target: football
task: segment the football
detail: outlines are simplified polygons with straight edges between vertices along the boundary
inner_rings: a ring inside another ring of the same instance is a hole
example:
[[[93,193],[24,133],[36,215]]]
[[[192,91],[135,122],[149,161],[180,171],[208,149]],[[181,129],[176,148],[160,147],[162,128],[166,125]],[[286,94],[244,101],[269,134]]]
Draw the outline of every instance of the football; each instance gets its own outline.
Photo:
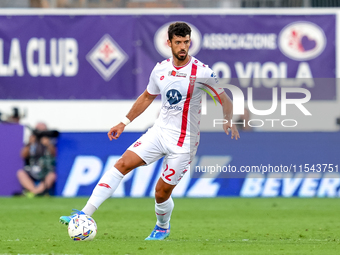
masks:
[[[97,227],[96,223],[93,218],[87,215],[77,215],[73,217],[69,223],[68,228],[68,233],[71,239],[75,241],[88,241],[93,240],[96,235],[97,231]]]

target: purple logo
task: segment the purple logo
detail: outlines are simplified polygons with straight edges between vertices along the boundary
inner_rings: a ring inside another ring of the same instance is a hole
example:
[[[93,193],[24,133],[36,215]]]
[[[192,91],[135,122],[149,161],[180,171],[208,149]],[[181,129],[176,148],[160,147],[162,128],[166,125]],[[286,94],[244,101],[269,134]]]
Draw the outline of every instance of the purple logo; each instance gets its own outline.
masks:
[[[324,32],[320,27],[313,23],[309,22],[301,22],[292,23],[283,28],[279,36],[279,47],[282,53],[291,59],[300,61],[313,59],[320,55],[323,51],[326,45],[326,38]]]
[[[112,38],[112,37],[107,34],[106,33],[87,55],[86,57],[89,62],[96,70],[100,74],[104,80],[109,81],[115,74],[124,64],[128,60],[128,56]]]

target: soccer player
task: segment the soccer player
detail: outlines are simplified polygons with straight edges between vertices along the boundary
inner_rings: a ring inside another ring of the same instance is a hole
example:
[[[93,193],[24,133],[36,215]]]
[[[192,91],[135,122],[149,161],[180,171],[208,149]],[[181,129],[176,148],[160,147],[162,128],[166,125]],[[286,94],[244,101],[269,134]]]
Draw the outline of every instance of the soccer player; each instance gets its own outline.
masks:
[[[231,138],[239,139],[239,134],[235,125],[229,125],[232,118],[232,102],[222,89],[215,87],[217,80],[210,78],[215,76],[210,68],[188,54],[191,41],[191,29],[186,23],[177,22],[170,25],[168,29],[168,45],[171,49],[173,57],[156,64],[151,74],[146,90],[139,96],[126,116],[119,124],[111,128],[108,134],[110,141],[118,139],[127,125],[142,113],[160,93],[162,100],[162,107],[158,118],[153,126],[133,144],[129,147],[112,168],[104,174],[94,189],[92,194],[82,211],[76,211],[75,214],[86,214],[91,216],[107,198],[111,197],[125,175],[135,168],[152,163],[164,157],[162,173],[155,187],[155,211],[157,219],[156,226],[146,240],[162,240],[170,235],[170,219],[174,204],[171,195],[172,191],[189,168],[192,160],[195,155],[199,141],[199,129],[202,89],[198,89],[199,84],[195,82],[196,78],[205,78],[216,82],[207,86],[219,94],[219,100],[222,104],[224,119],[229,121],[222,127],[228,136],[231,131]],[[60,223],[68,224],[72,216],[60,216]]]

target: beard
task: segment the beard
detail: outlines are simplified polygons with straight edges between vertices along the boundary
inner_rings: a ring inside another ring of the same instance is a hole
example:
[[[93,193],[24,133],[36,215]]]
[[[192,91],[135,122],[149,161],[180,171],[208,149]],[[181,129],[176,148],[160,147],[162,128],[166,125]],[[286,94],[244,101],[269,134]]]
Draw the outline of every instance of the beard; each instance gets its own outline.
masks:
[[[174,57],[178,58],[176,59],[183,61],[181,60],[185,60],[188,54],[188,53],[183,51],[181,52],[180,52],[177,54],[173,52]],[[183,56],[180,56],[179,54],[182,53],[187,53]]]

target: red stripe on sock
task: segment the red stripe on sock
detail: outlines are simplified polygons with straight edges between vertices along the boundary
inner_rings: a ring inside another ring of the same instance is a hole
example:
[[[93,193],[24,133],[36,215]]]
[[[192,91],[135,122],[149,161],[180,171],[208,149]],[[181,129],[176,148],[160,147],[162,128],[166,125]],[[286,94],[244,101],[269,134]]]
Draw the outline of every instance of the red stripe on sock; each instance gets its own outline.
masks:
[[[101,183],[97,185],[99,186],[111,189],[111,188],[108,184],[104,183]]]
[[[154,212],[158,215],[163,216],[167,214],[168,213],[160,214],[156,213],[158,212]]]

